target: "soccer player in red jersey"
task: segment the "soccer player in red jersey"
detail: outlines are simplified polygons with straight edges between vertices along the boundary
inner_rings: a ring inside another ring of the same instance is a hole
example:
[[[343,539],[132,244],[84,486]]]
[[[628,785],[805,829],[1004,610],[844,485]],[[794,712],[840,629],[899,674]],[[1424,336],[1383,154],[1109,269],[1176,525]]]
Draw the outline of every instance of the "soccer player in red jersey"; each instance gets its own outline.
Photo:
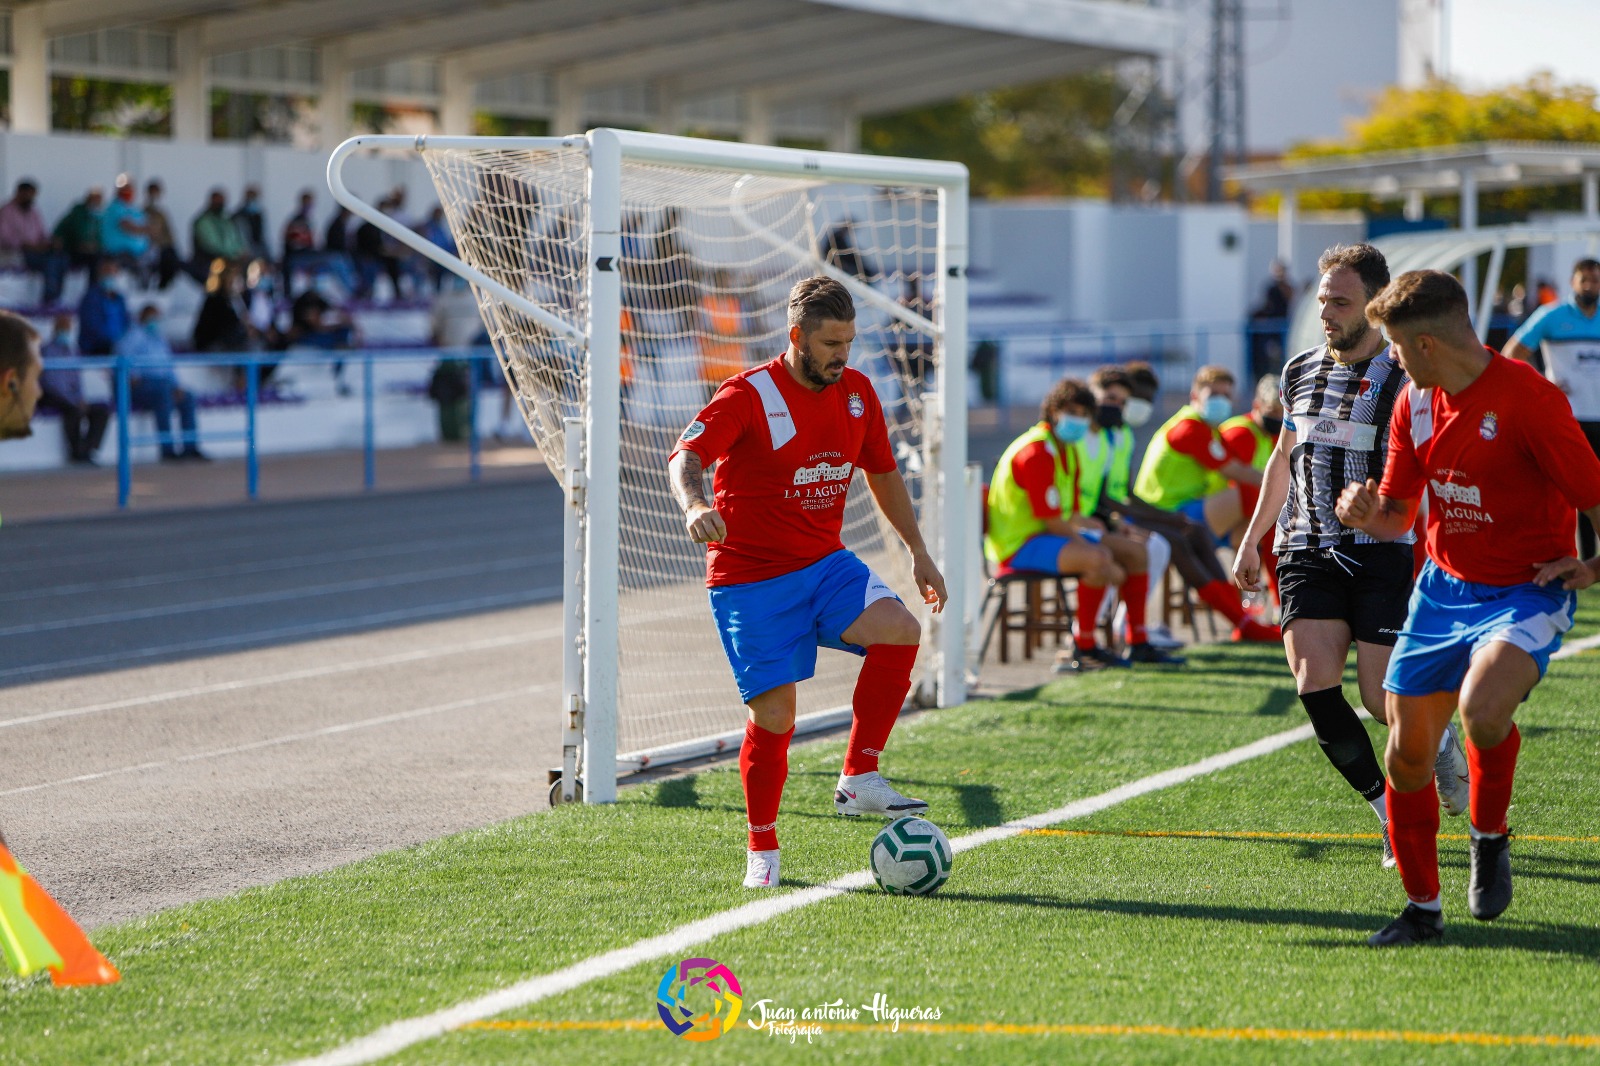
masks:
[[[794,286],[788,304],[789,346],[782,356],[728,379],[682,435],[669,461],[671,484],[692,540],[707,544],[707,581],[713,613],[749,717],[740,759],[749,830],[745,887],[770,889],[780,881],[776,825],[796,713],[796,683],[813,676],[819,645],[865,656],[853,698],[853,726],[835,796],[836,810],[850,817],[868,813],[893,817],[927,810],[927,802],[899,794],[878,773],[879,758],[907,695],[920,637],[920,623],[885,583],[841,543],[847,493],[856,468],[862,469],[875,502],[912,556],[914,581],[924,600],[940,612],[946,600],[946,586],[918,530],[912,501],[896,465],[880,403],[869,378],[846,365],[855,335],[855,308],[847,289],[828,277],[812,277]],[[704,495],[703,469],[715,462],[714,503]]]
[[[1391,413],[1388,463],[1381,483],[1349,484],[1336,509],[1341,522],[1381,540],[1394,540],[1411,528],[1421,495],[1428,492],[1426,563],[1386,674],[1388,805],[1391,836],[1409,904],[1397,919],[1367,941],[1376,947],[1434,941],[1443,934],[1436,842],[1439,820],[1434,775],[1436,745],[1457,706],[1461,712],[1471,773],[1469,910],[1476,919],[1491,920],[1504,911],[1512,897],[1507,817],[1520,738],[1512,714],[1535,687],[1574,619],[1575,593],[1600,579],[1600,556],[1583,562],[1572,556],[1575,509],[1600,520],[1600,461],[1588,447],[1562,391],[1531,368],[1482,347],[1472,329],[1465,292],[1451,274],[1414,270],[1395,279],[1366,307],[1369,318],[1385,327],[1402,367],[1412,379]]]

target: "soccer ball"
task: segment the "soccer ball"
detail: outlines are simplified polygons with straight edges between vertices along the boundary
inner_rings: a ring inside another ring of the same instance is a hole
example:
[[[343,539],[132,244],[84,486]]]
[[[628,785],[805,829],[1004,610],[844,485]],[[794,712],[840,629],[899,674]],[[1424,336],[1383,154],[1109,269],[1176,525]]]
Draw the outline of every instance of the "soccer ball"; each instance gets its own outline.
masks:
[[[876,835],[871,847],[870,866],[877,884],[889,894],[930,895],[946,882],[952,870],[952,853],[948,839],[936,825],[920,817],[909,816],[896,819]]]

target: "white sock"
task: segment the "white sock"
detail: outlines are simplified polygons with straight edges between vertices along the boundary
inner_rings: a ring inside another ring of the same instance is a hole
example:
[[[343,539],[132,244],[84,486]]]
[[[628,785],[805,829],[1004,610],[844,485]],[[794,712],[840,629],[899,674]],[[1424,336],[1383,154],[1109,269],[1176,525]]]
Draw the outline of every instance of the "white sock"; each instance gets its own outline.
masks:
[[[1413,900],[1408,900],[1412,905],[1424,910],[1438,913],[1442,913],[1442,903],[1438,896],[1428,902],[1420,902]]]
[[[1488,839],[1498,839],[1505,835],[1501,833],[1487,833],[1479,830],[1469,822],[1468,828],[1470,837],[1475,840]]]
[[[1368,801],[1370,805],[1375,812],[1380,821],[1386,824],[1388,820],[1387,815],[1386,793],[1381,793],[1375,798]]]
[[[1170,543],[1158,533],[1152,533],[1147,541],[1149,593],[1147,605],[1148,618],[1158,624],[1162,618],[1164,573],[1170,562],[1171,552]]]

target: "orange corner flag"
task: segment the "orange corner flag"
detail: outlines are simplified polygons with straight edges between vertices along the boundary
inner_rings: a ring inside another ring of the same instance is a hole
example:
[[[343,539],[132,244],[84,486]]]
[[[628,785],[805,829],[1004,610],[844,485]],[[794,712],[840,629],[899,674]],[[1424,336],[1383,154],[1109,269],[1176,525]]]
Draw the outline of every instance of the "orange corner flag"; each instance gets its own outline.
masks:
[[[9,965],[19,976],[26,977],[47,967],[56,986],[77,986],[110,984],[120,980],[120,973],[90,942],[81,929],[15,860],[5,846],[0,844],[0,947]]]

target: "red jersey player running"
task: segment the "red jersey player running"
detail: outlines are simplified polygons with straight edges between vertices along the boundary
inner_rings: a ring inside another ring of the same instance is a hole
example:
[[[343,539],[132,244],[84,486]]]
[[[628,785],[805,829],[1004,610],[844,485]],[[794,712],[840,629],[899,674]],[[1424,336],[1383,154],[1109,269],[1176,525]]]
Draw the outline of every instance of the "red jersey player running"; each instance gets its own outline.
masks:
[[[878,507],[912,554],[914,579],[924,599],[940,612],[946,600],[945,584],[919,533],[911,499],[897,468],[881,406],[868,377],[846,365],[855,333],[855,308],[847,289],[827,277],[812,277],[795,285],[788,302],[789,348],[781,357],[728,379],[682,435],[669,461],[672,488],[693,540],[706,543],[711,607],[749,719],[740,758],[749,834],[745,887],[770,889],[780,881],[776,826],[796,708],[796,683],[814,676],[818,646],[850,651],[865,658],[854,693],[854,719],[834,804],[840,813],[896,816],[927,810],[928,803],[899,794],[878,773],[878,760],[909,690],[921,632],[918,621],[886,584],[842,544],[840,535],[850,481],[859,466]],[[702,470],[715,462],[714,505],[704,495]]]
[[[1469,910],[1478,920],[1493,920],[1512,900],[1507,815],[1520,739],[1512,714],[1541,678],[1573,619],[1577,591],[1600,579],[1600,556],[1583,562],[1572,556],[1575,508],[1600,521],[1600,461],[1588,447],[1563,393],[1531,368],[1481,347],[1472,328],[1465,291],[1452,275],[1416,270],[1396,278],[1367,307],[1367,316],[1387,329],[1397,359],[1412,381],[1394,405],[1383,485],[1351,483],[1342,493],[1336,512],[1343,523],[1381,540],[1395,540],[1411,527],[1424,489],[1430,494],[1426,528],[1428,561],[1416,584],[1405,625],[1391,657],[1384,684],[1389,725],[1387,803],[1392,841],[1409,904],[1394,922],[1368,939],[1376,948],[1435,940],[1443,933],[1436,840],[1440,820],[1433,772],[1438,742],[1457,705],[1461,712],[1471,773]]]

